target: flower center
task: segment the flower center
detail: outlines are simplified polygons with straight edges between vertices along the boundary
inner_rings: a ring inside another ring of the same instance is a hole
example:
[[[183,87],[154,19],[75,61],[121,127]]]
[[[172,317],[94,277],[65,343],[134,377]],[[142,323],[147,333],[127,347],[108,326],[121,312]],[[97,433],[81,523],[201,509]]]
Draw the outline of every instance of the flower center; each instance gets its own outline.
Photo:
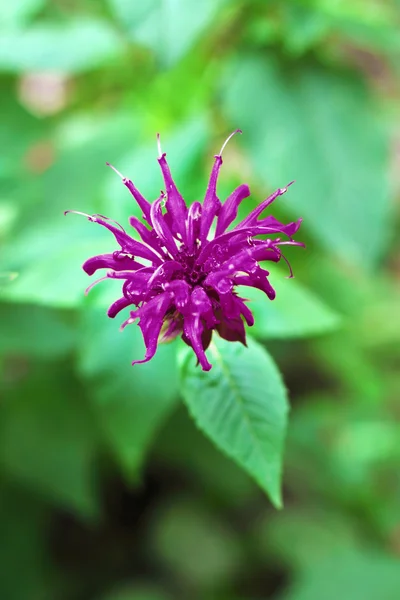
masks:
[[[206,276],[201,266],[195,264],[198,256],[199,252],[189,253],[188,249],[183,245],[181,245],[180,251],[178,259],[183,268],[182,277],[189,285],[194,286],[201,284],[204,280]]]

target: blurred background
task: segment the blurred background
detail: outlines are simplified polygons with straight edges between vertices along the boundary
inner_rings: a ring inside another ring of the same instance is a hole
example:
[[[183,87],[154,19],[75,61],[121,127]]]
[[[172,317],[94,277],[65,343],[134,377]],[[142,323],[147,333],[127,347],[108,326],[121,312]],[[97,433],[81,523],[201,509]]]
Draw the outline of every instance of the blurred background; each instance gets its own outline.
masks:
[[[0,375],[0,600],[318,600],[395,600],[400,598],[400,117],[400,4],[398,0],[16,0],[0,3]],[[197,431],[180,399],[175,353],[182,342],[162,346],[152,363],[131,368],[130,361],[143,355],[143,346],[136,326],[119,333],[119,323],[106,318],[106,309],[117,293],[111,282],[98,285],[87,298],[83,291],[91,281],[79,268],[88,256],[114,249],[113,237],[77,215],[62,216],[67,209],[104,214],[123,223],[137,208],[117,176],[104,165],[107,160],[132,179],[151,201],[163,186],[157,164],[156,131],[160,133],[175,179],[188,203],[202,198],[213,158],[229,133],[238,127],[244,131],[227,146],[218,189],[222,200],[239,183],[249,182],[253,196],[244,203],[246,212],[273,191],[295,178],[296,184],[272,206],[277,219],[305,219],[297,238],[308,246],[288,253],[297,278],[286,281],[286,272],[275,269],[271,279],[278,289],[277,300],[255,305],[254,335],[270,350],[283,373],[292,405],[284,462],[284,510],[276,511],[256,484]]]

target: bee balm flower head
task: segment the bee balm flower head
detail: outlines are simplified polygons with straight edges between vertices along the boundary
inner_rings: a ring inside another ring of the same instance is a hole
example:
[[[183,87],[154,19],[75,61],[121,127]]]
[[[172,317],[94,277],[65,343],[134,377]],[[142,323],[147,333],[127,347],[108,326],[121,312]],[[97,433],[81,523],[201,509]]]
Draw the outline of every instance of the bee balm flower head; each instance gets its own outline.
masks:
[[[94,283],[109,278],[122,280],[122,296],[109,307],[108,316],[114,318],[121,310],[130,306],[135,307],[122,327],[138,321],[146,347],[145,357],[132,364],[147,362],[155,355],[159,341],[167,341],[179,335],[194,351],[203,370],[211,369],[205,353],[215,329],[226,340],[246,343],[245,322],[250,326],[254,323],[253,315],[243,299],[235,292],[236,286],[250,286],[262,290],[271,301],[275,298],[275,292],[268,280],[269,272],[260,266],[260,261],[278,262],[283,258],[282,247],[286,245],[304,245],[292,239],[301,225],[301,220],[284,225],[272,216],[262,216],[266,208],[279,196],[286,192],[288,186],[277,190],[234,227],[230,227],[237,216],[239,204],[251,193],[245,183],[234,190],[224,203],[220,202],[216,190],[224,146],[238,129],[225,142],[219,154],[214,157],[214,163],[203,203],[195,202],[188,208],[173,180],[158,139],[160,165],[166,190],[151,204],[144,198],[130,180],[125,178],[113,167],[138,204],[143,214],[143,221],[135,217],[130,217],[130,224],[141,241],[128,234],[121,225],[101,215],[85,215],[88,219],[108,229],[114,236],[119,248],[113,253],[94,256],[84,263],[83,268],[89,276],[101,269],[107,269],[106,275]]]

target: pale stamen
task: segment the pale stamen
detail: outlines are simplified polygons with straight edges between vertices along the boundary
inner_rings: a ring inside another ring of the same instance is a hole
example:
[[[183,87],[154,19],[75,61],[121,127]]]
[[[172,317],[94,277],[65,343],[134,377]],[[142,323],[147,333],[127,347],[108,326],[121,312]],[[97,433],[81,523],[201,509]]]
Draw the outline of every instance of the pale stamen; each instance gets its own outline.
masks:
[[[280,194],[284,194],[291,185],[295,183],[295,180],[292,181],[286,185],[286,187],[280,189]]]
[[[126,232],[123,226],[118,222],[103,215],[99,214],[95,214],[94,213],[93,218],[99,217],[104,220],[114,224],[124,233],[126,234]]]
[[[126,180],[126,179],[114,166],[107,162],[106,161],[106,165],[110,167],[122,180]]]
[[[282,253],[280,253],[280,257],[283,258],[287,265],[289,269],[290,275],[286,278],[294,278],[294,276],[292,268],[289,261],[288,260]]]
[[[160,135],[161,134],[157,133],[157,143],[159,158],[163,157],[162,156],[162,152],[160,139]]]
[[[83,216],[84,216],[90,220],[94,220],[93,216],[83,212],[72,210],[67,210],[65,211],[64,212],[64,216],[65,216],[70,213],[77,214]]]
[[[120,328],[119,328],[121,332],[125,329],[125,327],[134,323],[136,319],[132,317],[129,317],[126,321],[121,324]]]
[[[299,242],[291,239],[292,240],[284,241],[274,240],[274,244],[277,245],[288,245],[297,246],[306,247],[304,243],[303,242]]]
[[[108,275],[105,276],[93,282],[87,287],[85,291],[85,295],[87,296],[88,294],[94,286],[95,286],[100,282],[105,280],[108,279]]]
[[[222,156],[222,154],[226,146],[233,136],[237,134],[238,133],[242,134],[242,130],[238,129],[236,130],[230,134],[222,146],[222,147],[218,156]]]

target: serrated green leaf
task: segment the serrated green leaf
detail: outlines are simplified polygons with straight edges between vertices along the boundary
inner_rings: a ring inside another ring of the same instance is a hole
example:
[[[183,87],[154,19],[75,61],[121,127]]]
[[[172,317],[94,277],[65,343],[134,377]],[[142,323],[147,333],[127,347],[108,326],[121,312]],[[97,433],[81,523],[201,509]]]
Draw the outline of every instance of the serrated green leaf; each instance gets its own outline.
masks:
[[[33,26],[28,29],[16,29],[3,31],[0,40],[0,70],[19,73],[31,70],[60,70],[73,73],[85,71],[96,67],[110,57],[114,57],[121,51],[121,43],[117,33],[105,22],[92,20],[80,21],[60,24],[56,23],[47,23]]]
[[[277,273],[275,278],[271,277],[271,282],[276,291],[276,298],[271,302],[262,291],[252,288],[242,288],[239,295],[250,300],[248,306],[251,310],[255,318],[255,323],[251,330],[252,335],[261,339],[298,338],[312,336],[335,330],[340,324],[340,317],[315,295],[304,287],[296,279],[288,279],[281,273]]]
[[[281,507],[281,481],[283,445],[287,421],[288,403],[286,392],[279,372],[271,357],[262,346],[250,339],[247,348],[238,343],[231,343],[217,338],[212,343],[208,351],[208,357],[213,366],[211,372],[204,372],[198,367],[192,351],[186,352],[181,361],[181,393],[191,415],[201,430],[223,451],[247,471],[268,494],[275,506]]]
[[[314,67],[291,69],[271,58],[265,60],[255,56],[238,58],[231,67],[224,87],[225,109],[232,122],[244,130],[243,142],[247,147],[257,174],[270,188],[282,187],[292,180],[297,182],[280,201],[291,208],[296,216],[304,216],[304,225],[329,251],[333,251],[345,260],[366,267],[373,265],[385,249],[388,238],[387,231],[389,224],[388,154],[389,138],[366,89],[356,77],[348,77]]]
[[[128,479],[137,479],[147,451],[159,427],[176,404],[178,392],[178,380],[175,354],[176,344],[160,345],[156,355],[149,363],[132,366],[131,361],[143,357],[145,352],[140,330],[135,324],[121,332],[118,325],[122,319],[109,319],[104,312],[88,310],[83,318],[79,363],[79,370],[88,378],[94,410],[99,420],[104,436],[124,471]]]

